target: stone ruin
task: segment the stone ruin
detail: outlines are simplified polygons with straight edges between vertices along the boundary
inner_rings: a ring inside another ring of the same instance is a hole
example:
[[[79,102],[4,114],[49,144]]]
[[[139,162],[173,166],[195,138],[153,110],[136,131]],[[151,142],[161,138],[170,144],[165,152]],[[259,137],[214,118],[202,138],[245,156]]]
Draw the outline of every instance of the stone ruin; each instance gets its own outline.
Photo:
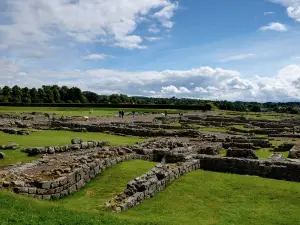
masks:
[[[196,116],[188,116],[180,118],[172,118],[164,117],[156,118],[155,122],[136,121],[131,123],[79,121],[48,118],[44,115],[28,115],[25,119],[7,116],[3,118],[5,127],[0,129],[16,129],[12,127],[28,127],[36,129],[63,130],[78,132],[104,132],[113,134],[144,137],[157,137],[154,139],[131,146],[113,147],[104,141],[92,141],[84,142],[80,139],[73,139],[70,145],[58,146],[48,146],[22,149],[22,151],[30,155],[40,154],[41,158],[29,163],[16,164],[0,168],[0,188],[9,188],[18,194],[41,199],[58,199],[71,194],[79,190],[92,179],[107,168],[124,161],[138,159],[153,161],[158,163],[153,169],[141,176],[130,181],[124,191],[105,203],[107,208],[117,212],[126,210],[139,204],[145,199],[153,197],[157,193],[165,188],[175,180],[188,172],[199,169],[212,171],[260,176],[270,178],[300,182],[300,163],[287,161],[281,154],[273,154],[268,160],[258,160],[255,151],[260,148],[268,148],[273,147],[267,137],[260,137],[201,132],[197,127],[187,125],[228,126],[235,124],[244,125],[246,133],[265,132],[270,135],[299,135],[295,133],[290,133],[295,124],[300,124],[298,120],[269,121],[248,119],[244,117]],[[289,151],[289,158],[300,159],[300,146],[295,144],[286,143],[275,148],[274,151]],[[227,149],[225,157],[219,154],[222,149]],[[170,125],[169,122],[180,122],[181,126]],[[0,158],[5,156],[0,154]]]

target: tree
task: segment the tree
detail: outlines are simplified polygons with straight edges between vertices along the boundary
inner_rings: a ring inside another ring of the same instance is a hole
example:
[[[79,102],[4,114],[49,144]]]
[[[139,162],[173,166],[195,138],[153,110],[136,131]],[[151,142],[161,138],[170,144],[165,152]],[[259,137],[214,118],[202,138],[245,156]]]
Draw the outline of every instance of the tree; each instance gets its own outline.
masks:
[[[42,87],[45,93],[45,98],[44,102],[47,103],[54,103],[54,98],[53,91],[50,86],[43,85]]]
[[[38,88],[38,102],[40,103],[44,103],[46,99],[46,95],[43,89],[42,88]]]
[[[7,86],[4,86],[2,90],[2,93],[5,97],[9,97],[11,93],[11,88]]]
[[[15,103],[20,103],[21,101],[21,94],[22,96],[21,88],[19,86],[15,85],[12,89],[11,94],[12,98],[12,102]]]
[[[32,104],[33,103],[38,103],[39,102],[38,93],[37,89],[36,88],[32,88],[31,90],[30,88],[30,95]]]
[[[88,102],[93,103],[97,103],[99,101],[99,97],[96,93],[88,91],[84,92],[83,93],[83,94],[87,100]]]
[[[22,94],[21,99],[22,103],[31,103],[31,99],[30,90],[26,87],[22,89]]]

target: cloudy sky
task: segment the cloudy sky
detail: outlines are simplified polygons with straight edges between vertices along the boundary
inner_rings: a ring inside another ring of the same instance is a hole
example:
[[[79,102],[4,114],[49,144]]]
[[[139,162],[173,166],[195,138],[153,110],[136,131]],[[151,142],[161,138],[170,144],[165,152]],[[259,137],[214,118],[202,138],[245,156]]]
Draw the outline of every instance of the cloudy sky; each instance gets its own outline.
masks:
[[[300,101],[300,0],[90,0],[0,0],[0,85],[38,87],[44,84],[54,84],[72,86],[77,86],[83,89],[105,94],[120,93],[135,95],[170,97],[190,97],[215,100],[219,99],[253,101]]]

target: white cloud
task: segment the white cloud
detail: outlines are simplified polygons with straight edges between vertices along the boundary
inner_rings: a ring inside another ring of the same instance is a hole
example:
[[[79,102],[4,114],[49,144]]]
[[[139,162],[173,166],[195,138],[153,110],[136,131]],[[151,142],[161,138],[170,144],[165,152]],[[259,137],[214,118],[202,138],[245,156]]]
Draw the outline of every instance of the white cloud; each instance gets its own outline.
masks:
[[[142,43],[141,37],[137,36],[135,33],[139,23],[143,23],[147,18],[153,21],[158,20],[162,23],[172,23],[171,19],[174,15],[174,11],[177,6],[177,2],[173,2],[173,0],[141,0],[137,1],[119,0],[95,0],[81,1],[59,0],[30,0],[26,1],[20,0],[4,0],[4,2],[10,5],[8,14],[10,18],[5,20],[0,16],[0,21],[5,21],[0,24],[0,42],[2,48],[7,48],[11,46],[28,46],[29,43],[36,45],[43,43],[49,43],[53,41],[65,40],[65,38],[70,38],[78,42],[100,42],[108,45],[112,45],[130,49],[139,48],[146,48]],[[156,16],[152,17],[153,11]]]
[[[176,3],[170,4],[166,6],[161,10],[160,11],[155,13],[153,17],[157,19],[161,22],[162,26],[168,28],[172,28],[174,24],[170,19],[174,16],[174,12],[178,7],[178,2],[174,2]]]
[[[232,61],[243,60],[248,58],[252,58],[256,56],[256,54],[250,53],[246,54],[241,54],[230,56],[227,57],[220,60],[222,62],[227,62]]]
[[[300,0],[269,0],[269,1],[283,5],[286,9],[288,16],[299,22],[300,22]]]
[[[264,12],[264,15],[270,15],[276,13],[274,12]]]
[[[107,58],[111,58],[114,56],[103,54],[90,54],[90,55],[83,57],[83,59],[90,60],[103,60]]]
[[[183,94],[190,93],[190,89],[189,91],[188,89],[184,87],[180,87],[178,88],[172,85],[167,86],[161,88],[161,93],[169,95],[167,94]]]
[[[288,30],[287,26],[283,24],[277,22],[273,22],[271,23],[270,23],[266,26],[261,27],[260,30],[265,31],[271,30],[276,31],[284,32]]]
[[[157,28],[156,24],[152,24],[148,29],[148,30],[150,33],[154,33],[155,34],[160,32],[160,29]]]
[[[203,67],[187,70],[142,71],[138,71],[134,72],[102,69],[84,70],[71,70],[68,72],[59,72],[52,70],[41,70],[23,71],[17,62],[6,58],[0,58],[0,80],[1,86],[7,85],[12,86],[16,84],[20,86],[39,87],[43,85],[52,84],[72,86],[77,86],[85,90],[93,91],[102,94],[123,93],[131,95],[141,95],[165,97],[190,97],[217,100],[216,99],[253,101],[300,101],[300,65],[288,65],[280,70],[274,77],[261,77],[243,78],[239,72],[231,70],[226,70],[219,68],[214,69],[209,67]],[[192,87],[188,84],[194,83]]]
[[[144,39],[146,39],[148,41],[152,42],[164,39],[160,37],[144,37]]]

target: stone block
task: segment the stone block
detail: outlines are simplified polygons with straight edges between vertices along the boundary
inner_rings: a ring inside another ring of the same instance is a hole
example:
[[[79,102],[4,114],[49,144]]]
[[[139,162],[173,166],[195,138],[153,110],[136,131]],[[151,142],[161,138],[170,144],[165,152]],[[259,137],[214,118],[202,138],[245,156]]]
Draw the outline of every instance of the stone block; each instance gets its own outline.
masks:
[[[42,198],[44,200],[50,200],[51,199],[51,195],[43,195]]]

